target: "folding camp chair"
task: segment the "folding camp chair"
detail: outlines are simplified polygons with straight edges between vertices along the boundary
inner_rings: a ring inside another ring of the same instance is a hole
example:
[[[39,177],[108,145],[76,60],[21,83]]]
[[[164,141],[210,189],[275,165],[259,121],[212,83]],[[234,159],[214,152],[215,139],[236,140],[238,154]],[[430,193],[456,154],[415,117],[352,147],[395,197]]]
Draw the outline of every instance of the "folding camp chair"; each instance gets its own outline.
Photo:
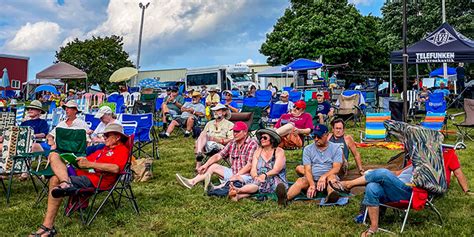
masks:
[[[446,113],[447,105],[445,98],[443,93],[432,93],[429,97],[427,101],[425,101],[426,112],[441,113]]]
[[[335,116],[338,117],[342,118],[346,122],[350,120],[353,120],[354,124],[358,126],[358,122],[361,121],[359,117],[362,111],[358,105],[359,103],[359,94],[354,94],[350,96],[345,96],[341,94],[336,104],[335,112]]]
[[[423,127],[435,130],[436,131],[441,131],[442,129],[446,124],[447,119],[446,118],[446,113],[436,113],[428,112],[426,115],[425,120],[419,124]]]
[[[90,123],[91,124],[90,128],[91,130],[95,130],[100,123],[101,122],[100,119],[97,118],[96,119],[94,114],[85,114],[85,119],[86,123]]]
[[[86,130],[82,129],[73,129],[61,128],[57,127],[55,132],[55,136],[56,150],[53,151],[60,154],[71,153],[78,157],[86,155],[86,149],[87,145],[86,136]],[[49,191],[49,185],[48,187],[49,180],[54,174],[48,162],[45,169],[37,171],[30,170],[30,174],[33,180],[34,176],[38,182],[42,185],[42,190],[38,194],[35,204],[36,205],[44,199],[48,195]]]
[[[63,121],[65,119],[66,115],[65,111],[63,108],[59,107],[54,109],[53,108],[53,112],[51,116],[51,119],[48,119],[48,122],[50,126],[50,130],[51,130],[59,124],[59,122]]]
[[[409,200],[402,200],[397,202],[385,203],[382,206],[405,212],[405,215],[400,232],[403,232],[407,219],[411,209],[420,210],[428,206],[436,213],[442,225],[443,221],[441,215],[434,205],[433,200],[436,196],[440,196],[447,192],[447,186],[442,147],[443,136],[440,132],[392,120],[386,120],[384,124],[388,132],[398,138],[404,144],[406,156],[412,163],[414,172],[412,182],[413,191]],[[367,216],[367,209],[364,216],[364,224]],[[379,230],[391,232],[380,227]],[[430,149],[426,149],[429,145]]]
[[[294,103],[299,100],[301,100],[302,94],[302,92],[300,91],[290,91],[289,94],[289,101],[293,102]]]
[[[155,112],[155,100],[151,101],[150,100],[148,101],[136,101],[132,109],[132,114],[139,114],[150,113],[154,114]]]
[[[141,152],[148,156],[154,159],[159,159],[159,154],[157,140],[158,142],[157,134],[155,128],[153,124],[153,113],[147,113],[145,114],[122,114],[122,121],[135,121],[137,124],[135,135],[135,141],[134,146],[136,150],[134,148],[134,154],[141,158]],[[151,144],[152,148],[151,154],[144,149]]]
[[[368,90],[366,91],[365,92],[365,102],[367,106],[366,112],[375,112],[377,108],[377,105],[376,90]]]
[[[124,113],[126,108],[124,96],[120,94],[114,94],[116,95],[111,95],[107,98],[107,102],[109,103],[113,103],[115,104],[115,108],[111,108],[113,112],[120,114],[120,113]]]
[[[332,89],[331,96],[331,101],[332,103],[336,103],[343,91],[343,89]]]
[[[1,134],[11,126],[15,126],[16,121],[16,117],[15,113],[11,112],[0,112],[0,134]]]
[[[251,107],[243,105],[241,112],[243,113],[246,112],[251,112],[252,114],[252,122],[250,127],[249,125],[249,131],[254,131],[260,129],[264,127],[262,123],[262,108],[258,107]]]
[[[288,109],[288,104],[280,104],[272,103],[270,109],[270,113],[268,119],[268,124],[266,125],[271,125],[275,123],[283,114],[287,113]]]
[[[246,97],[248,98],[244,98],[243,101],[243,106],[252,107],[256,107],[257,103],[257,98],[253,97]]]
[[[366,113],[366,124],[365,135],[363,131],[360,131],[360,142],[367,142],[386,141],[387,139],[387,132],[385,127],[383,123],[387,120],[391,119],[391,113],[389,112],[385,112],[381,113]]]
[[[471,133],[474,129],[474,100],[472,99],[464,99],[464,108],[465,118],[463,122],[459,123],[454,123],[458,131],[458,136],[457,140],[463,142],[464,142],[465,138],[469,138],[472,141],[474,141],[473,137],[470,136],[470,131]]]
[[[256,97],[255,97],[257,100],[256,106],[262,108],[268,107],[269,106],[272,99],[272,92],[269,90],[257,90],[256,93]]]
[[[25,107],[24,105],[22,106],[17,106],[16,109],[16,125],[19,126],[20,126],[20,125],[23,121],[25,113]]]
[[[31,161],[37,155],[31,152],[31,148],[33,143],[34,133],[33,129],[30,127],[24,127],[10,126],[4,133],[4,138],[2,150],[2,155],[0,158],[0,175],[8,176],[8,181],[6,186],[4,180],[5,179],[0,179],[6,196],[6,202],[8,206],[10,200],[13,175],[25,173],[30,169]],[[36,192],[37,188],[32,178],[32,181]]]
[[[109,201],[111,198],[114,209],[120,208],[122,198],[125,198],[129,200],[135,212],[139,215],[139,208],[137,204],[136,199],[131,186],[133,175],[131,168],[131,159],[133,152],[134,135],[131,135],[126,144],[129,149],[128,159],[124,169],[119,172],[113,185],[109,187],[101,187],[101,183],[105,175],[111,175],[105,172],[102,172],[98,183],[98,187],[94,188],[83,188],[79,190],[77,195],[71,196],[69,197],[65,211],[65,216],[71,216],[73,212],[78,211],[82,220],[83,224],[89,225],[94,221],[98,214]],[[93,209],[98,195],[102,193],[106,193],[105,197],[95,211]]]

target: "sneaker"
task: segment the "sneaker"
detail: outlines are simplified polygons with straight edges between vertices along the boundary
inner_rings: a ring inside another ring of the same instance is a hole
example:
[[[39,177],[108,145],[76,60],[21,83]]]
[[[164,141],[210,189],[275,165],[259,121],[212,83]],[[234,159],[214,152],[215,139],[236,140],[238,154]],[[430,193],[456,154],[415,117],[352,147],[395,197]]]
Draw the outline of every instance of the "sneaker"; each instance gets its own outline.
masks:
[[[209,185],[211,184],[212,186],[211,181],[211,174],[207,173],[205,178],[204,181],[204,190],[205,192],[208,191]]]
[[[192,134],[188,131],[185,131],[184,136],[184,137],[188,137]]]
[[[176,176],[178,183],[185,187],[189,189],[192,189],[193,185],[190,183],[189,179],[187,179],[178,174],[176,174]]]
[[[279,183],[277,186],[275,191],[278,199],[278,205],[285,206],[287,205],[287,191],[285,185],[283,183]]]
[[[165,139],[165,138],[169,138],[169,134],[168,136],[165,132],[163,132],[159,134],[159,137]]]

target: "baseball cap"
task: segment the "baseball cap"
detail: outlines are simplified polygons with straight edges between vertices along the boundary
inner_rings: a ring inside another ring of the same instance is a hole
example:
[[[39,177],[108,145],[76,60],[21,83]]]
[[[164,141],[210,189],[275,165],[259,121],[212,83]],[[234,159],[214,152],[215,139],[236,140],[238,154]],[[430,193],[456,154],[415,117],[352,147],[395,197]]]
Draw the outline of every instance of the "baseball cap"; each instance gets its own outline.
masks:
[[[325,134],[328,133],[328,128],[324,125],[320,124],[316,126],[313,130],[313,136],[320,138]]]
[[[106,114],[111,114],[113,113],[112,109],[108,106],[102,106],[99,110],[95,115],[94,117],[99,119]]]
[[[317,96],[324,96],[324,92],[320,91],[318,93],[317,91]]]
[[[241,121],[239,121],[235,123],[233,127],[233,131],[245,131],[243,130],[247,131],[248,129],[248,128],[247,124]]]
[[[303,109],[306,109],[306,103],[302,100],[300,100],[294,103],[294,105],[295,107]]]

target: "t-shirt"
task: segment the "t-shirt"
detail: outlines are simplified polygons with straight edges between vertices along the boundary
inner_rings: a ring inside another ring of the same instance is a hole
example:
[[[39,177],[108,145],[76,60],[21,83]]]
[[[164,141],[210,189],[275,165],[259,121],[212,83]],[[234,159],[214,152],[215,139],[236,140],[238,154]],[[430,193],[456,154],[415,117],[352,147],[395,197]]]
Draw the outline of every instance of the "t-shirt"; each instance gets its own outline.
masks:
[[[100,122],[92,134],[92,136],[96,136],[104,131],[104,130],[106,126],[107,125],[102,122]],[[116,119],[111,123],[114,124],[120,124],[122,123],[118,120]]]
[[[333,163],[341,163],[342,165],[343,159],[343,155],[341,147],[337,144],[328,141],[328,147],[322,152],[314,143],[306,146],[303,151],[303,165],[310,165],[314,181],[316,181],[323,175],[333,168]]]
[[[278,101],[274,104],[288,104],[288,110],[287,110],[288,112],[292,110],[294,106],[294,103],[291,101],[286,102],[280,101]]]
[[[166,104],[168,108],[168,109],[173,110],[179,113],[181,112],[179,108],[173,103],[168,103]],[[175,98],[176,102],[181,103],[179,104],[183,104],[184,102],[184,98],[182,96],[178,95]],[[165,101],[167,100],[169,96],[166,96],[164,100]]]
[[[453,171],[459,168],[460,168],[460,163],[458,158],[454,150],[452,149],[445,149],[443,152],[444,163],[446,176],[447,185],[449,186],[450,185],[451,173]]]
[[[219,103],[220,101],[220,96],[216,93],[213,95],[209,94],[206,98],[206,104],[209,103]]]
[[[278,128],[285,124],[282,124],[282,121],[285,121],[287,123],[290,122],[294,123],[296,128],[300,129],[304,129],[308,128],[312,129],[314,128],[312,120],[312,116],[308,113],[304,113],[298,117],[293,116],[291,113],[286,113],[288,114],[283,114],[277,122],[275,126],[277,128]]]
[[[450,95],[450,91],[447,89],[437,89],[433,92],[436,93],[443,93],[445,97],[449,96]]]
[[[87,131],[89,130],[89,127],[85,121],[79,118],[76,118],[71,125],[72,126],[69,126],[66,124],[66,120],[60,122],[56,127],[71,129],[83,129]],[[56,129],[53,129],[49,134],[55,137],[55,133]],[[90,137],[86,135],[86,139],[89,143],[90,140]]]
[[[228,104],[232,107],[238,109],[238,104],[234,101],[232,101]],[[224,100],[224,104],[227,104],[226,100],[225,102]]]
[[[323,101],[322,103],[318,103],[317,113],[315,114],[319,114],[320,113],[326,115],[330,112],[331,106],[328,101]]]
[[[129,150],[125,145],[121,144],[113,148],[105,147],[97,151],[86,157],[90,162],[104,163],[115,164],[119,166],[119,170],[123,171],[127,162],[129,155]],[[91,174],[88,169],[77,169],[76,172],[78,176],[86,176],[91,182],[97,188],[100,179],[101,173],[96,172]],[[115,181],[118,175],[119,174],[104,173],[101,184],[100,188],[107,188],[111,186]]]
[[[232,129],[234,124],[231,122],[225,119],[223,119],[223,120],[216,125],[216,124],[215,120],[212,120],[207,123],[204,128],[202,132],[206,133],[209,136],[218,138],[223,139],[233,139],[233,133]]]
[[[205,112],[205,106],[203,104],[199,103],[193,104],[195,103],[190,102],[186,102],[182,107],[187,108],[193,108],[196,113],[199,112],[204,114]],[[188,112],[184,112],[181,114],[181,118],[185,119],[192,115],[192,114]]]
[[[31,127],[34,131],[34,134],[38,134],[43,133],[46,135],[48,134],[49,130],[49,126],[46,120],[38,118],[39,119],[35,119],[24,121],[19,125],[22,126],[27,126]]]
[[[404,170],[397,176],[399,180],[403,182],[404,183],[410,183],[412,182],[413,172],[413,166],[410,166],[410,167]]]

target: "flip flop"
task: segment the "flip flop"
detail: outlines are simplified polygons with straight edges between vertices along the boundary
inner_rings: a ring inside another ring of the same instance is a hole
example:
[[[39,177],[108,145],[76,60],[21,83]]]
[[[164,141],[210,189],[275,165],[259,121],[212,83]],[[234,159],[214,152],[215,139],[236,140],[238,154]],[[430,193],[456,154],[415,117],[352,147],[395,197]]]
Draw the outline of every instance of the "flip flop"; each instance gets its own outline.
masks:
[[[350,190],[348,190],[344,187],[340,181],[337,180],[333,182],[328,182],[331,187],[332,188],[336,191],[340,193],[346,194],[350,194]]]
[[[338,192],[337,191],[335,192],[331,192],[326,198],[325,203],[330,204],[335,203],[339,200],[340,196]]]
[[[75,195],[79,189],[75,187],[74,187],[72,183],[68,181],[61,181],[60,184],[63,183],[69,184],[68,185],[68,186],[64,188],[62,188],[59,186],[58,186],[51,191],[51,195],[55,198],[59,198],[67,196]]]

